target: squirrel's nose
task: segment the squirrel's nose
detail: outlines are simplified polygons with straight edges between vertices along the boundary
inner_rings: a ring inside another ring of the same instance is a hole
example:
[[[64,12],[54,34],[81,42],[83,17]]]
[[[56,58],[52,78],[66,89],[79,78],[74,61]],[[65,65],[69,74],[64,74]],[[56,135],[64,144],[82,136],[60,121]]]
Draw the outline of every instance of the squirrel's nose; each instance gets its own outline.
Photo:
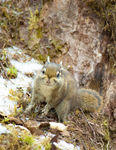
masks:
[[[50,78],[48,78],[47,82],[49,85],[50,82]]]

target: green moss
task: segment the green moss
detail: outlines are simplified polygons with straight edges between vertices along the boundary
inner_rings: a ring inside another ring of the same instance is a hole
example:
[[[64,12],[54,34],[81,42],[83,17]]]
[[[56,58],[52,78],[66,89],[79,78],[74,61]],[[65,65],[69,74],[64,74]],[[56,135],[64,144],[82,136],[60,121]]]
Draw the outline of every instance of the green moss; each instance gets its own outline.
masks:
[[[39,25],[39,18],[40,20],[39,16],[39,12],[37,8],[33,13],[30,9],[29,25],[28,28],[30,32],[30,33],[35,30],[36,32],[36,37],[40,39],[41,39],[43,35],[42,30],[42,29]]]
[[[33,136],[29,135],[24,135],[20,138],[21,140],[22,141],[27,144],[32,145],[34,143],[34,139]]]
[[[30,10],[29,24],[28,29],[31,30],[39,28],[38,27],[39,15],[39,11],[36,9],[33,14],[32,10]]]
[[[102,124],[102,125],[105,130],[105,139],[106,141],[110,140],[109,131],[108,122],[109,121],[105,120],[104,121]]]
[[[1,55],[0,56],[0,60],[6,61],[7,54],[5,50],[3,48]]]
[[[0,135],[0,150],[1,150],[5,148],[5,149],[9,149],[14,150],[12,149],[23,150],[32,150],[30,149],[36,150],[40,150],[44,149],[47,150],[51,150],[51,147],[50,138],[46,138],[41,141],[42,142],[38,141],[38,142],[36,141],[38,138],[34,136],[33,136],[26,130],[24,130],[17,126],[15,129],[15,126],[10,126],[8,125],[6,126],[10,132],[9,134]],[[2,144],[3,145],[2,149],[1,148]],[[34,139],[37,138],[36,140]]]
[[[41,145],[44,146],[45,150],[51,150],[51,146],[50,139],[49,138],[45,138],[42,142]]]
[[[61,42],[57,40],[52,40],[51,43],[55,48],[57,51],[62,49],[63,48],[63,44],[59,43]]]
[[[2,121],[2,123],[8,123],[9,122],[9,118],[5,117],[4,118]]]
[[[17,41],[17,38],[19,42],[19,29],[21,21],[23,21],[22,16],[22,12],[21,8],[18,8],[18,3],[14,1],[10,0],[8,1],[6,1],[2,3],[1,1],[0,4],[0,28],[3,30],[2,35],[4,38],[2,39],[4,43],[4,45],[10,46],[12,42],[11,43],[11,39],[14,39],[14,41]]]
[[[16,90],[10,89],[9,92],[9,99],[11,100],[18,101],[23,98],[23,96],[24,94],[22,89],[18,89]]]
[[[12,149],[23,150],[29,150],[33,147],[31,145],[26,143],[26,142],[20,140],[19,135],[18,137],[18,132],[14,129],[12,130],[11,128],[12,132],[13,133],[8,134],[0,135],[0,149],[2,150],[6,149],[10,149],[14,150]]]
[[[13,67],[9,60],[9,59],[5,50],[3,49],[1,53],[0,54],[0,72],[4,79],[5,78],[16,78],[17,76],[17,71],[15,67]]]
[[[51,146],[50,139],[49,138],[45,138],[41,143],[38,143],[34,149],[34,150],[38,149],[36,150],[42,150],[44,146],[44,149],[47,150],[51,150]],[[35,141],[34,136],[30,135],[23,134],[20,139],[20,140],[26,144],[33,146],[33,145]]]
[[[67,53],[68,49],[68,45],[61,40],[56,39],[52,39],[51,41],[50,39],[50,42],[48,46],[46,48],[47,52],[51,59],[57,57],[59,57],[64,54]]]
[[[104,144],[104,149],[107,150],[108,146],[109,148],[110,138],[109,125],[107,120],[103,120],[102,126],[104,130],[104,140],[105,146]]]
[[[43,37],[42,28],[39,28],[36,30],[37,34],[37,38],[41,39]]]
[[[64,51],[66,53],[68,50],[67,44],[65,43],[62,42],[64,41],[54,39],[50,41],[52,42],[51,43],[54,49],[55,50],[52,50],[48,48],[48,52],[50,52],[47,54],[51,55],[51,51],[54,51],[55,53],[56,58],[59,54],[63,54]]]
[[[17,76],[17,69],[13,66],[14,67],[10,67],[7,72],[7,76],[10,78],[16,78]]]
[[[42,62],[46,62],[47,58],[47,55],[38,54],[37,57],[38,60]]]
[[[3,49],[1,53],[0,54],[0,66],[3,65],[5,67],[10,67],[11,65],[9,59],[5,50]],[[3,69],[3,68],[2,67],[2,69]]]

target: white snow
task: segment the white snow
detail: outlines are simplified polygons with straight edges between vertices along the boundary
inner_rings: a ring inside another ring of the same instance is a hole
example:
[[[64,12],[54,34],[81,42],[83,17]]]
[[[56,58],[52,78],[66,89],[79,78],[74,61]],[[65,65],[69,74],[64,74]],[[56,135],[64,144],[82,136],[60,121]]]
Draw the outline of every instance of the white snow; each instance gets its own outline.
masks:
[[[10,131],[4,126],[0,123],[0,135],[3,134],[10,133]]]
[[[11,80],[5,79],[2,78],[4,77],[0,77],[0,114],[7,115],[11,114],[13,112],[16,102],[14,101],[9,100],[8,95],[9,97],[9,90],[11,89],[15,90],[20,87],[20,88],[24,89],[23,90],[25,94],[28,86],[29,87],[32,84],[33,80],[33,78],[32,77],[28,77],[24,74],[27,73],[31,73],[35,74],[36,72],[42,68],[42,65],[40,64],[35,60],[27,55],[24,54],[22,50],[16,47],[9,47],[11,48],[6,48],[5,50],[9,59],[11,64],[17,69],[17,77],[14,79],[9,79]],[[19,56],[18,60],[14,59],[14,55],[15,55]]]

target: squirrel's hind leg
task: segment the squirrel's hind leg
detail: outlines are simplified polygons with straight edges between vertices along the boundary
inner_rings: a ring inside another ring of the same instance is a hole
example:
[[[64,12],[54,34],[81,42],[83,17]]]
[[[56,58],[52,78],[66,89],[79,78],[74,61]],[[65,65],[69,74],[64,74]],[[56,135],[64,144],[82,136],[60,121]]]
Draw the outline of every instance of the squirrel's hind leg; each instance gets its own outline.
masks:
[[[31,111],[34,110],[35,106],[35,104],[34,103],[30,103],[24,111],[25,114],[29,114],[33,112]]]
[[[58,116],[58,121],[61,122],[67,121],[67,117],[70,110],[70,101],[69,101],[65,99],[66,100],[64,100],[56,107],[56,111]]]

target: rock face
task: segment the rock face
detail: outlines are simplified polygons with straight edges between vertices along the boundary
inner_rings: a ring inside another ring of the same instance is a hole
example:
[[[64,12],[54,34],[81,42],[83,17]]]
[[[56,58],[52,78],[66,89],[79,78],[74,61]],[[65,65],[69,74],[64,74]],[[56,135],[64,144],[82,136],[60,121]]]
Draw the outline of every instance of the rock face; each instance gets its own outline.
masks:
[[[86,85],[89,76],[90,78],[94,77],[94,72],[97,64],[101,62],[102,60],[102,55],[105,51],[104,40],[101,36],[101,32],[102,32],[99,26],[99,23],[97,19],[94,19],[88,15],[87,14],[87,8],[84,8],[84,7],[79,0],[66,0],[68,1],[60,0],[54,0],[53,2],[45,3],[42,10],[40,17],[40,23],[39,21],[40,26],[44,29],[44,33],[43,31],[42,36],[38,41],[36,38],[36,43],[34,43],[33,48],[38,42],[40,47],[36,51],[37,55],[39,53],[43,54],[46,53],[56,60],[58,63],[61,59],[62,60],[64,65],[69,66],[69,69],[73,70],[73,72],[77,81],[78,85],[81,84]],[[29,44],[31,43],[31,39],[30,38]],[[82,78],[83,79],[82,84],[81,82]]]

